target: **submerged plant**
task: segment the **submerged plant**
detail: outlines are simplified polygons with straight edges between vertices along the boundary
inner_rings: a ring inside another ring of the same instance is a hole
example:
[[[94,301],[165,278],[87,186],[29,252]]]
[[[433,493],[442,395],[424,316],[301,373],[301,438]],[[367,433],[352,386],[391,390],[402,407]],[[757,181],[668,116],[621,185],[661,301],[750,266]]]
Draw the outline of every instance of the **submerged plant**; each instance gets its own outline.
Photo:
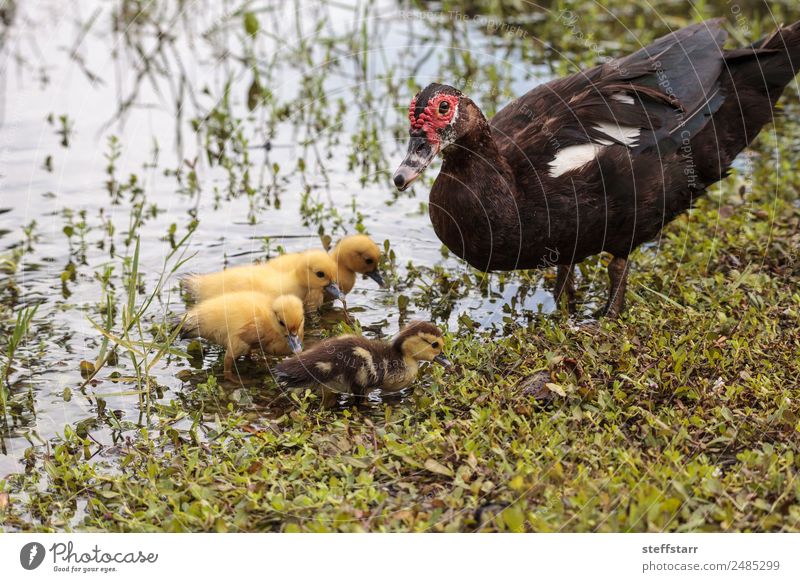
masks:
[[[136,390],[119,392],[113,395],[138,395],[140,410],[145,411],[149,419],[151,402],[150,395],[155,384],[152,375],[152,369],[167,354],[186,356],[186,354],[172,346],[181,328],[170,329],[167,314],[163,315],[162,327],[171,330],[164,334],[147,334],[143,321],[155,299],[159,296],[170,277],[178,271],[191,257],[186,257],[185,244],[193,232],[193,228],[179,241],[165,258],[159,277],[152,290],[140,304],[137,300],[140,295],[139,276],[140,238],[136,238],[133,254],[127,268],[126,299],[120,310],[120,331],[115,331],[112,326],[114,311],[110,296],[107,297],[106,316],[105,325],[88,318],[90,322],[104,337],[94,368],[88,375],[82,386],[89,384],[120,348],[126,354],[134,370],[134,376],[123,380],[135,383]]]
[[[8,342],[4,354],[4,360],[2,370],[0,377],[0,407],[5,421],[9,392],[9,379],[13,366],[17,351],[22,341],[28,334],[31,322],[39,306],[35,305],[18,311],[14,327],[8,337]]]

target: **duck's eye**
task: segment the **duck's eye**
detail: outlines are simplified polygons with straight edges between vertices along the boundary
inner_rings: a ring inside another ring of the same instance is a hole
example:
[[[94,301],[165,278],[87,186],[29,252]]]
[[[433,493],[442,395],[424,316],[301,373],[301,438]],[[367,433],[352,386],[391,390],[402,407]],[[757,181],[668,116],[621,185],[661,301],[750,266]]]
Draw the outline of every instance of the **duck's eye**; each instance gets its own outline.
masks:
[[[448,112],[450,108],[450,104],[449,102],[445,100],[440,103],[438,107],[438,113],[441,115],[446,115]]]
[[[439,342],[435,341],[431,343],[431,346],[436,349],[437,348],[439,347]]]
[[[324,278],[325,277],[325,273],[322,271],[317,271],[316,274],[316,276],[320,278]]]
[[[280,323],[281,327],[284,327],[285,329],[286,326],[284,321],[280,320],[279,319],[279,325]]]
[[[367,258],[366,257],[365,262],[368,265],[372,265],[374,262],[375,261],[371,258]]]

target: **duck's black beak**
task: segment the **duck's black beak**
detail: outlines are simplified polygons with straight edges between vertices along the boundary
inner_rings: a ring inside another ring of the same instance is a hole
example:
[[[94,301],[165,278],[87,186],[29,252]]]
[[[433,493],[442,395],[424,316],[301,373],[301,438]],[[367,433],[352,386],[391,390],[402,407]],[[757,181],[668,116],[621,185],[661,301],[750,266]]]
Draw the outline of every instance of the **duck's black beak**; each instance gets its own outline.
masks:
[[[302,342],[297,334],[291,332],[287,337],[287,342],[290,348],[294,353],[298,353],[302,351]]]
[[[393,179],[395,186],[401,191],[406,190],[421,174],[433,160],[439,151],[439,145],[432,146],[425,137],[411,137],[409,141],[407,155],[394,174]]]
[[[324,287],[324,291],[331,295],[335,299],[343,301],[345,300],[345,296],[342,292],[337,283],[332,282]]]
[[[433,361],[443,366],[448,369],[452,367],[452,363],[442,354],[440,354],[435,357]]]
[[[385,282],[381,273],[377,270],[375,270],[364,274],[373,280],[381,287],[385,287]]]

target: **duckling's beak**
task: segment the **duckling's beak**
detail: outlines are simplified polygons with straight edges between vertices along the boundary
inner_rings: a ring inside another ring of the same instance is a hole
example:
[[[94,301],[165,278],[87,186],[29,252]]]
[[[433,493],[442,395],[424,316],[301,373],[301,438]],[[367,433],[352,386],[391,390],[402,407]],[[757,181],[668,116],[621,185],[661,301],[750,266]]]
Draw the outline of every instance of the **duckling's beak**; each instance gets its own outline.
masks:
[[[404,191],[417,179],[433,160],[439,151],[440,147],[438,144],[432,146],[425,137],[411,137],[409,141],[407,155],[394,174],[393,179],[395,185],[399,191]]]
[[[331,295],[336,299],[343,301],[345,300],[345,296],[337,284],[333,282],[329,283],[324,289],[324,291]]]
[[[370,272],[366,273],[366,276],[370,278],[376,282],[380,287],[385,287],[385,282],[381,274],[378,270],[375,270]]]
[[[296,333],[290,333],[287,337],[287,342],[290,348],[294,353],[298,353],[302,351],[302,342],[299,337]]]
[[[442,354],[440,354],[435,357],[433,361],[443,366],[448,369],[453,367],[452,363]]]

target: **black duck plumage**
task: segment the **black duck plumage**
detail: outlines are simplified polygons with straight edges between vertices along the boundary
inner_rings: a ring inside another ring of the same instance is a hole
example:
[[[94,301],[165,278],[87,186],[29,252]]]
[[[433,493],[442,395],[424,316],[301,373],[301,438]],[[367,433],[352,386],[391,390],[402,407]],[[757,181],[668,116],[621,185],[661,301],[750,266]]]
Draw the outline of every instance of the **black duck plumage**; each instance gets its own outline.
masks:
[[[408,156],[395,175],[396,185],[404,190],[441,148],[444,163],[430,194],[429,212],[435,231],[445,245],[476,268],[484,271],[535,268],[557,265],[568,267],[604,250],[624,262],[634,248],[657,237],[664,225],[689,208],[707,187],[725,176],[734,158],[772,118],[776,101],[800,67],[800,22],[783,28],[746,48],[726,51],[722,46],[727,36],[720,20],[711,20],[671,33],[632,54],[534,88],[487,120],[475,104],[453,87],[435,84],[420,91],[413,104]],[[428,120],[437,116],[432,107],[444,94],[458,97],[458,114],[448,126],[438,129],[440,141],[431,143]],[[607,311],[613,315],[621,309],[627,265],[618,263],[611,271],[612,287]],[[558,279],[567,283],[572,279],[565,274]]]

